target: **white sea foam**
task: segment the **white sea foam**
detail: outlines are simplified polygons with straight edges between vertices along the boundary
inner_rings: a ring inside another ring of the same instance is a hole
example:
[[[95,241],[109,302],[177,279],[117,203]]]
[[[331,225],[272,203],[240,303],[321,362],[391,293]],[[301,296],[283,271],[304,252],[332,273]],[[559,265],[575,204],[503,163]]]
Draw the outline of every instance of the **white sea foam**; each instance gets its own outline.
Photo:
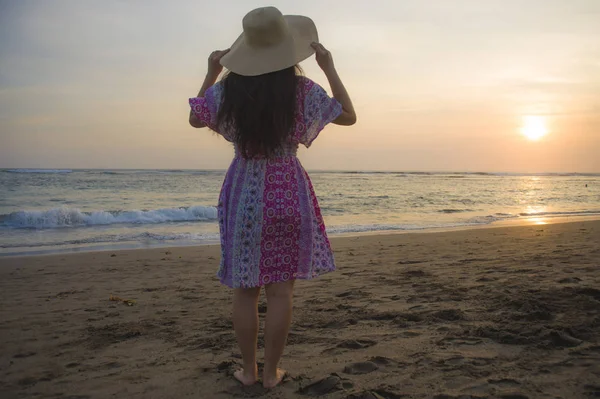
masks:
[[[468,223],[458,223],[436,224],[425,224],[421,225],[415,224],[376,224],[354,225],[348,225],[334,226],[327,228],[327,232],[331,235],[335,234],[362,233],[385,231],[413,231],[444,228],[461,227],[477,225],[484,223],[474,222]]]
[[[83,212],[76,208],[63,207],[40,211],[18,211],[0,217],[0,223],[5,226],[16,228],[47,228],[70,227],[121,224],[152,224],[172,222],[195,221],[204,221],[217,220],[217,211],[215,207],[197,206],[178,208],[167,208],[154,210],[110,211]]]

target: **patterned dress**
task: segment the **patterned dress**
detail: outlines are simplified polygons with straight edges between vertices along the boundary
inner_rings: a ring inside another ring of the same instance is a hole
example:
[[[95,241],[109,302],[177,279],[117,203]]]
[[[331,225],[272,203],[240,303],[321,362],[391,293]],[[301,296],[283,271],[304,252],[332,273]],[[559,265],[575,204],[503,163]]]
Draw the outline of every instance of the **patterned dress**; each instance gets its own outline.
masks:
[[[308,78],[298,77],[296,122],[293,131],[283,147],[275,157],[243,159],[235,143],[235,156],[227,172],[218,201],[218,215],[221,245],[221,261],[217,275],[222,283],[233,288],[247,288],[296,279],[310,279],[335,270],[334,258],[316,197],[310,179],[296,155],[299,144],[309,147],[322,129],[341,114],[342,108],[339,102],[329,97],[323,88]],[[217,113],[222,99],[222,84],[219,82],[208,89],[203,97],[191,98],[189,102],[194,114],[210,128],[232,143],[232,135],[217,126]]]

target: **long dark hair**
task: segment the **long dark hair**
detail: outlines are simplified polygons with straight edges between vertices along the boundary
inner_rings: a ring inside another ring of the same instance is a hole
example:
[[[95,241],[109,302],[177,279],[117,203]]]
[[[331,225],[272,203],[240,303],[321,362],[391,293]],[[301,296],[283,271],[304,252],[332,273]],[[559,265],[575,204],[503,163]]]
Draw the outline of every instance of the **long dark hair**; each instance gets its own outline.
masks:
[[[223,79],[223,96],[217,117],[218,125],[230,132],[241,153],[244,158],[263,157],[270,157],[275,156],[291,132],[294,125],[296,109],[297,74],[303,73],[298,65],[280,71],[256,76],[243,76],[230,72]]]

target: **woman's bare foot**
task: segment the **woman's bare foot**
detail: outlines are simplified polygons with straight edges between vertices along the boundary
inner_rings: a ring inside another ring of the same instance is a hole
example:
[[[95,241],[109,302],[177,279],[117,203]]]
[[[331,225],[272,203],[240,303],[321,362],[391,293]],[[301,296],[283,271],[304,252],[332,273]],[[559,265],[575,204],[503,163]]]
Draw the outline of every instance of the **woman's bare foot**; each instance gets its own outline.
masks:
[[[256,382],[258,378],[258,372],[256,368],[254,372],[249,374],[244,371],[246,370],[241,369],[234,372],[234,377],[245,386],[250,386],[256,383]]]
[[[278,368],[276,371],[276,375],[274,376],[268,376],[264,375],[263,378],[263,387],[269,389],[276,387],[277,385],[281,383],[286,374],[286,371]]]

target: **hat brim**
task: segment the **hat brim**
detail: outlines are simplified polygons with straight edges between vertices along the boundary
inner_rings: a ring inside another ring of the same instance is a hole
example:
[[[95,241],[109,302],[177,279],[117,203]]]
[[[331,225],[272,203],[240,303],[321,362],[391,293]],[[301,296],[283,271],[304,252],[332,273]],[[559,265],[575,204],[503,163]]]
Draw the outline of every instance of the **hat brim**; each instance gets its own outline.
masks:
[[[264,48],[256,48],[248,46],[242,33],[230,48],[229,52],[221,58],[220,62],[222,66],[235,73],[244,76],[256,76],[281,70],[291,67],[306,59],[315,53],[310,43],[318,42],[318,33],[314,23],[309,17],[293,15],[284,16],[289,28],[289,34],[277,45]]]

